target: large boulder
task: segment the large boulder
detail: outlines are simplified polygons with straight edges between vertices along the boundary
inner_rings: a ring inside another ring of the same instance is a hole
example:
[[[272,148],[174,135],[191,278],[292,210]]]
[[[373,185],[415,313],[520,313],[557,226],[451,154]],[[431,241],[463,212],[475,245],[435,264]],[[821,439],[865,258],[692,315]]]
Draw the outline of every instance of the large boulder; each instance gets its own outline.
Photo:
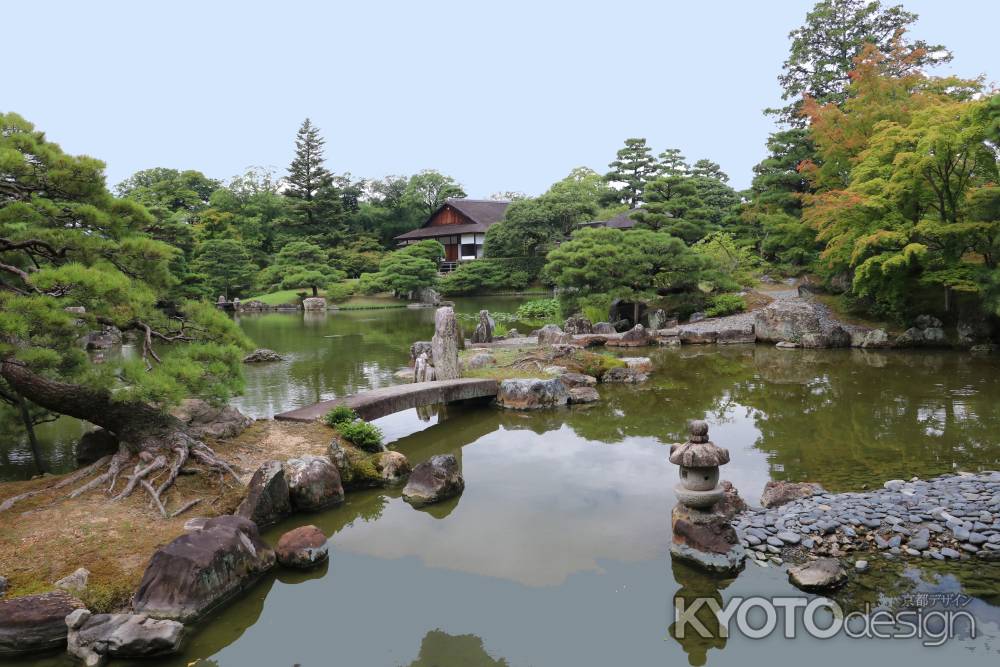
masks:
[[[186,399],[170,413],[187,425],[189,430],[197,438],[231,438],[237,436],[254,423],[254,419],[244,415],[235,408],[227,405],[215,406],[206,401],[199,399]]]
[[[429,287],[423,287],[413,291],[412,298],[420,303],[419,304],[437,306],[441,301],[441,294],[434,289]]]
[[[563,331],[558,325],[552,324],[547,324],[537,331],[538,342],[540,345],[567,344],[572,342],[572,335]]]
[[[448,380],[460,378],[460,370],[458,350],[460,345],[461,335],[453,308],[446,306],[437,309],[435,313],[435,332],[431,340],[432,358],[436,380]]]
[[[434,503],[461,494],[464,489],[464,482],[458,461],[454,455],[449,454],[434,456],[416,466],[411,473],[408,481],[402,492],[402,496],[405,501],[416,507]]]
[[[592,333],[597,334],[604,334],[608,335],[617,333],[613,325],[607,322],[599,322],[595,324],[594,323]]]
[[[275,553],[261,538],[255,523],[240,516],[221,516],[207,520],[201,530],[194,530],[181,536],[154,552],[133,600],[134,612],[186,622],[199,618],[249,587],[260,576],[275,564]]]
[[[781,299],[772,302],[764,308],[757,311],[754,324],[757,341],[778,343],[784,341],[800,343],[805,334],[822,334],[823,324],[820,312],[814,305],[804,300],[790,299]]]
[[[290,502],[293,509],[304,511],[317,511],[342,503],[344,499],[344,492],[339,472],[327,456],[306,455],[301,457],[287,460],[284,465],[284,471],[287,482]]]
[[[275,523],[292,512],[289,488],[282,463],[276,460],[264,462],[253,475],[247,488],[247,494],[236,511],[236,515],[247,519],[262,527]]]
[[[650,339],[648,331],[641,324],[637,324],[619,337],[613,339],[609,338],[606,345],[610,347],[638,347],[650,345]]]
[[[641,322],[648,329],[654,331],[666,328],[670,328],[677,325],[677,319],[669,317],[663,309],[654,309],[646,312]]]
[[[43,651],[60,648],[66,644],[67,635],[66,616],[77,609],[83,608],[83,603],[63,591],[53,592],[0,600],[0,656]]]
[[[326,300],[322,297],[311,297],[309,298],[305,298],[302,302],[303,310],[308,311],[326,311]]]
[[[838,587],[846,581],[846,572],[838,560],[834,558],[820,558],[788,569],[790,583],[803,590],[809,592],[818,592],[827,591]]]
[[[486,309],[479,312],[479,319],[476,327],[472,335],[471,341],[474,343],[493,343],[495,322]]]
[[[768,481],[765,485],[760,501],[761,505],[766,508],[777,507],[798,499],[807,498],[823,492],[823,488],[819,484],[803,482],[775,481]]]
[[[526,410],[537,409],[565,405],[568,400],[568,392],[566,387],[558,377],[549,379],[508,379],[501,382],[496,402],[503,408]]]
[[[489,367],[496,363],[496,359],[494,355],[487,351],[482,351],[480,352],[476,352],[470,355],[465,362],[465,368],[470,369],[479,369]]]
[[[266,348],[258,348],[243,358],[243,363],[261,363],[282,361],[283,357],[273,350]]]
[[[82,660],[87,667],[94,667],[105,664],[109,658],[143,658],[171,654],[179,651],[184,629],[183,624],[172,620],[150,618],[145,614],[93,614],[87,609],[78,609],[68,615],[64,622],[68,629],[67,644],[68,653]]]
[[[119,447],[119,443],[116,437],[110,432],[102,428],[97,428],[85,433],[78,442],[75,451],[76,460],[78,464],[85,465],[95,462],[105,456],[116,453]]]
[[[884,329],[879,328],[865,331],[862,335],[858,347],[866,349],[878,349],[891,347],[892,343],[887,333]]]
[[[299,527],[285,533],[280,537],[275,549],[277,561],[283,566],[300,569],[308,569],[328,560],[328,549],[327,538],[319,528],[313,525]]]
[[[580,315],[575,315],[566,319],[564,323],[563,330],[567,333],[573,335],[589,334],[594,333],[594,326],[590,320]]]

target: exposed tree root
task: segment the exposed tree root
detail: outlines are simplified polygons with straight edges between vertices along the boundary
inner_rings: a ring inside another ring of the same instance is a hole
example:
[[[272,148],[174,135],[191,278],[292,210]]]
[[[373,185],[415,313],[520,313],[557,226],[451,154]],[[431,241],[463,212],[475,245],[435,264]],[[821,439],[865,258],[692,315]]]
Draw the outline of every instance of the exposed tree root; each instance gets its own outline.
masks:
[[[71,492],[68,497],[75,498],[107,483],[106,493],[115,501],[125,500],[139,487],[146,491],[152,505],[156,507],[164,518],[172,518],[186,511],[202,500],[196,499],[185,503],[172,513],[167,510],[164,500],[164,493],[172,487],[180,474],[201,473],[215,471],[224,476],[231,476],[239,485],[243,484],[233,466],[220,457],[209,447],[183,430],[176,430],[165,435],[149,436],[143,439],[137,455],[123,442],[118,452],[101,460],[100,466],[95,465],[73,474],[72,481],[77,481],[106,465],[108,469]],[[117,480],[131,464],[132,472],[124,475],[128,481],[120,492],[113,494]],[[185,466],[193,458],[205,467],[196,470]],[[70,483],[63,479],[62,486]],[[172,453],[168,463],[168,452]]]
[[[110,455],[104,457],[93,463],[75,472],[52,485],[24,493],[18,495],[7,499],[0,504],[0,512],[7,511],[17,503],[32,497],[49,491],[66,487],[89,475],[108,464],[111,459]]]

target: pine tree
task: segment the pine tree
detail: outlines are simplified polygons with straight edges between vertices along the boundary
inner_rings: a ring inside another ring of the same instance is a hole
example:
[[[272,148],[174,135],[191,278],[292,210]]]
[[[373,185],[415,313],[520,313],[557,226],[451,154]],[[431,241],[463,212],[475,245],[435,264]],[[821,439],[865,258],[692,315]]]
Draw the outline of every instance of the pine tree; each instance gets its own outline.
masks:
[[[321,203],[329,200],[328,191],[332,186],[333,176],[324,166],[324,148],[325,140],[319,135],[319,130],[307,117],[298,130],[295,141],[296,154],[288,170],[288,175],[285,180],[288,186],[283,194],[297,201],[295,208],[304,223],[311,227],[321,220]]]
[[[669,148],[660,153],[658,157],[659,162],[658,164],[657,175],[661,177],[665,177],[684,176],[688,174],[690,168],[684,156],[679,149],[673,148]]]
[[[644,187],[647,182],[656,176],[658,166],[644,138],[630,138],[625,140],[625,147],[617,151],[616,159],[608,165],[612,170],[604,177],[610,182],[623,184],[618,194],[620,201],[631,208],[635,208],[641,203]]]
[[[724,183],[729,182],[729,177],[721,168],[719,164],[707,159],[699,159],[692,167],[690,171],[690,176],[697,176],[714,179]]]

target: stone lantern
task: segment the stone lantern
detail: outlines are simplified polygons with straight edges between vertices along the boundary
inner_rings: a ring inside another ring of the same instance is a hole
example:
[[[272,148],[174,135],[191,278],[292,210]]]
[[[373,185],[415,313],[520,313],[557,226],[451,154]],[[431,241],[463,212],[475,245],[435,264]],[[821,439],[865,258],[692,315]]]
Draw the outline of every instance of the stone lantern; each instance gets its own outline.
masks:
[[[730,573],[737,571],[742,567],[746,554],[730,521],[731,517],[722,502],[727,492],[720,483],[719,467],[730,462],[729,450],[717,446],[708,439],[708,424],[701,420],[691,421],[689,441],[671,445],[670,462],[680,467],[680,482],[674,487],[678,502],[672,513],[673,538],[670,552],[675,556],[687,560],[715,572]]]
[[[680,468],[680,481],[674,489],[679,502],[688,507],[700,509],[710,508],[723,498],[724,492],[719,483],[719,467],[729,462],[730,458],[728,450],[717,446],[708,439],[708,424],[700,419],[690,423],[690,437],[686,443],[672,445],[669,460]]]

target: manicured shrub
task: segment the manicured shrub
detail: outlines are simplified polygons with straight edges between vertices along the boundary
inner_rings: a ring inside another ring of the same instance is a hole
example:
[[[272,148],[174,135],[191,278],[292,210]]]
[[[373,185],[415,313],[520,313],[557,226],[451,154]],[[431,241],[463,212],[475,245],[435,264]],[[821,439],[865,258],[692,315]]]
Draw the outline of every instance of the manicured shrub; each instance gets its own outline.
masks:
[[[328,426],[337,427],[343,424],[352,422],[358,418],[353,409],[343,405],[339,405],[328,411],[324,417],[324,421]]]
[[[741,312],[745,310],[746,304],[742,296],[734,294],[723,294],[712,297],[709,301],[709,306],[705,312],[707,317],[719,317],[733,314]]]
[[[379,428],[362,420],[355,420],[355,421],[338,424],[337,429],[340,435],[350,443],[359,448],[368,451],[380,451],[382,448],[382,442],[383,434]]]

